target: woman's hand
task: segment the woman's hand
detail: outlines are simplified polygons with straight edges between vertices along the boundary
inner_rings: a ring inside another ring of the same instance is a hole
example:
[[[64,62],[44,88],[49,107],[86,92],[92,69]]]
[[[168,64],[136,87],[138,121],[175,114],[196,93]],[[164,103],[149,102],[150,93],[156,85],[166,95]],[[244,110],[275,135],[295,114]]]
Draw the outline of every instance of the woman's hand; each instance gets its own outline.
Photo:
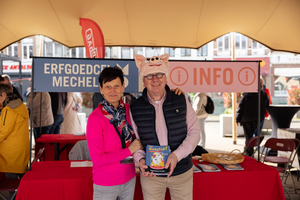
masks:
[[[139,150],[143,149],[143,147],[140,141],[140,140],[135,139],[128,147],[131,153],[132,154]]]
[[[184,95],[186,94],[179,88],[175,88],[177,89],[171,89],[171,91],[175,92],[175,94],[179,95],[183,94]]]

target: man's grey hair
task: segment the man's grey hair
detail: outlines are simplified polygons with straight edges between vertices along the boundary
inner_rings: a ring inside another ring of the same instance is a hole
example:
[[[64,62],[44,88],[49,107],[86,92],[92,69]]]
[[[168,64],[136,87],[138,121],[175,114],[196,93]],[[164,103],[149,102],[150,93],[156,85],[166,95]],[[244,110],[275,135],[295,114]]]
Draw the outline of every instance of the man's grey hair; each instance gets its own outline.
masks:
[[[13,94],[13,89],[11,85],[9,85],[1,83],[0,86],[0,94],[1,96],[3,92],[5,92],[7,96],[12,96]]]
[[[10,84],[11,82],[11,80],[9,75],[5,74],[1,76],[8,81]]]

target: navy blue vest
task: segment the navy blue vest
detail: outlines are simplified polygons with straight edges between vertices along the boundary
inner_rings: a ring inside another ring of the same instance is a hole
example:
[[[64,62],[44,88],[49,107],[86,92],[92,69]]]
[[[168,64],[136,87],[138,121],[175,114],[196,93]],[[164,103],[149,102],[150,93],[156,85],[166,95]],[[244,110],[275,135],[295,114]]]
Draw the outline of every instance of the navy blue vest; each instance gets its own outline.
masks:
[[[183,95],[175,95],[175,93],[171,91],[166,84],[166,90],[167,94],[165,102],[163,104],[163,110],[167,128],[168,130],[168,143],[170,147],[171,151],[176,150],[186,137],[187,133],[186,116],[186,112],[187,112],[185,96]],[[147,94],[147,89],[145,88],[143,92],[143,96],[139,98],[132,103],[130,107],[133,119],[137,127],[138,132],[142,144],[145,150],[147,145],[159,145],[155,127],[155,109],[153,105],[148,101]],[[183,173],[190,169],[193,166],[191,154],[179,162],[178,162],[172,176],[178,175]]]

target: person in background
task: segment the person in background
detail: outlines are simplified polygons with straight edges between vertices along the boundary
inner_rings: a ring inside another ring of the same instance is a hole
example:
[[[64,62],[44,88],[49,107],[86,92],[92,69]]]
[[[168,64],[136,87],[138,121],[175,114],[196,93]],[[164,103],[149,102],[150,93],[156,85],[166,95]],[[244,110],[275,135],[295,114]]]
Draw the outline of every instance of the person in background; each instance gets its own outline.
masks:
[[[2,83],[0,86],[0,102],[3,107],[1,112],[0,121],[0,172],[6,173],[7,179],[13,179],[22,178],[26,171],[29,160],[29,135],[28,126],[29,116],[28,111],[24,103],[17,96],[13,94],[13,89],[11,85]],[[9,192],[9,199],[13,198],[13,192]]]
[[[93,103],[93,110],[95,110],[98,106],[102,98],[102,97],[101,93],[99,93],[95,92],[93,95],[92,99]]]
[[[49,134],[50,129],[54,121],[52,110],[51,102],[51,98],[48,92],[35,92],[31,93],[31,91],[28,96],[27,102],[27,106],[28,110],[31,110],[31,95],[33,95],[33,103],[32,112],[30,113],[32,116],[32,123],[35,141],[36,140],[43,134]]]
[[[24,95],[24,100],[27,101],[28,95],[29,95],[31,91],[31,87],[28,87],[26,91],[24,92],[23,97]]]
[[[11,85],[13,89],[13,94],[17,95],[17,97],[21,99],[23,101],[22,95],[21,94],[19,90],[20,89],[15,86],[11,84],[11,80],[9,75],[2,75],[2,76],[4,79],[3,83],[9,85]]]
[[[263,77],[261,75],[260,77],[260,82],[261,86],[260,84],[262,90],[266,93],[269,99],[269,104],[272,104],[272,100],[271,97],[270,92],[266,87],[264,83]],[[262,133],[262,129],[264,124],[265,118],[268,118],[269,116],[269,114],[266,110],[265,112],[265,116],[263,120],[260,124],[260,133]],[[257,129],[256,129],[253,135],[253,137],[258,136],[258,132]]]
[[[59,92],[49,92],[51,99],[51,103],[52,111],[54,119],[54,123],[51,126],[49,132],[49,134],[60,134],[61,125],[64,120],[64,117],[63,112],[64,108],[67,103],[67,93]]]
[[[167,84],[168,66],[168,62],[169,54],[164,54],[160,56],[155,56],[146,59],[143,55],[134,55],[136,64],[139,69],[139,75],[143,80],[144,86],[143,95],[132,103],[130,109],[132,116],[130,114],[132,126],[137,138],[141,140],[144,150],[147,145],[169,145],[171,150],[166,163],[165,168],[171,168],[168,176],[158,177],[153,176],[153,173],[145,173],[145,169],[149,167],[145,163],[145,151],[141,150],[137,151],[133,156],[141,169],[140,176],[143,194],[145,200],[153,200],[164,199],[166,190],[168,187],[172,198],[173,199],[193,200],[193,170],[192,153],[199,142],[200,138],[200,128],[198,123],[197,116],[191,105],[186,98],[184,94],[178,95],[171,91]]]
[[[206,137],[205,128],[205,120],[207,119],[208,115],[209,114],[205,111],[205,107],[207,104],[207,95],[204,93],[196,93],[193,100],[193,108],[195,111],[197,115],[198,121],[200,127],[201,133],[200,131],[201,139],[199,145],[204,148],[205,148]]]
[[[61,134],[73,134],[77,133],[78,134],[83,132],[81,125],[79,118],[77,114],[81,109],[81,105],[82,101],[81,94],[78,92],[68,92],[68,99],[67,103],[64,108],[63,114],[64,116],[64,120],[62,124],[61,125]]]
[[[270,102],[269,101],[270,106],[272,104],[272,100],[270,92],[268,88],[267,89],[265,83],[263,86],[263,90],[264,90],[268,97]],[[266,110],[265,115],[265,117],[268,118],[271,116],[269,114]]]
[[[93,165],[93,175],[94,189],[93,200],[114,200],[118,199],[129,200],[133,200],[136,179],[135,176],[135,166],[133,162],[127,163],[121,161],[130,156],[138,150],[143,149],[140,141],[135,139],[135,136],[130,123],[129,112],[129,104],[124,104],[122,97],[125,87],[123,71],[117,67],[110,67],[104,69],[98,78],[101,95],[101,100],[99,105],[89,116],[87,123],[87,137],[88,147]]]
[[[133,94],[129,93],[124,93],[123,98],[122,96],[122,101],[123,99],[124,103],[128,103],[130,105],[133,101],[137,100],[136,99]]]
[[[236,121],[237,125],[242,125],[243,127],[245,138],[246,138],[245,143],[245,148],[247,143],[252,137],[253,137],[254,133],[257,128],[258,118],[258,92],[254,93],[243,93],[243,95],[239,102],[238,109],[236,115]],[[269,99],[266,93],[262,90],[261,90],[260,113],[260,123],[264,121],[265,117],[265,115],[266,107],[269,106]],[[249,147],[244,149],[243,155],[246,155],[251,156],[253,153],[253,147]],[[263,88],[263,83],[261,80],[261,89]]]
[[[185,95],[191,105],[193,105],[193,102],[191,97],[189,93],[185,93]]]
[[[4,77],[3,79],[2,75],[0,75],[0,84],[4,82]],[[0,103],[0,113],[1,115],[1,111],[3,107],[2,103]]]

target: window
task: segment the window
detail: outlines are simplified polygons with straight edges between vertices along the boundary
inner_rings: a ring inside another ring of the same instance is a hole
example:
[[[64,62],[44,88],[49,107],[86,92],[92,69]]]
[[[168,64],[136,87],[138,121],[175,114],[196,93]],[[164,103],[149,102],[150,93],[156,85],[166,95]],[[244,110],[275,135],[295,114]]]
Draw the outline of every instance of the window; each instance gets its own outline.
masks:
[[[160,54],[160,50],[162,49],[158,48],[151,48],[147,47],[146,50],[146,57],[147,57],[159,56]]]
[[[83,47],[79,48],[77,48],[78,50],[78,56],[79,58],[83,58],[86,56],[84,54],[85,48]]]
[[[183,48],[181,48],[181,57],[184,57],[191,56],[191,49]]]
[[[224,45],[225,49],[223,50],[228,51],[230,50],[230,42],[229,35],[225,35],[224,38],[224,42],[225,44]]]
[[[26,38],[22,40],[22,59],[26,60],[30,59],[30,56],[33,55],[33,39],[31,38]]]
[[[235,34],[235,49],[238,49],[236,50],[240,49],[240,35]]]
[[[130,59],[131,57],[131,51],[130,47],[121,47],[121,57],[125,59]]]
[[[144,47],[134,47],[134,54],[144,55],[143,48]]]
[[[198,49],[197,54],[198,57],[205,56],[209,55],[208,54],[208,52],[207,45],[206,45],[202,46],[202,47]]]
[[[18,43],[15,43],[13,44],[8,47],[7,48],[7,55],[14,57],[18,57]]]
[[[246,49],[246,42],[247,38],[246,37],[242,35],[241,39],[242,49]]]
[[[105,58],[111,58],[111,49],[109,47],[105,47]]]
[[[223,38],[221,37],[217,39],[218,51],[221,52],[223,51]]]
[[[216,55],[221,56],[230,56],[230,52],[231,48],[230,43],[230,37],[231,33],[227,34],[217,39],[217,48],[218,54]]]
[[[64,46],[63,47],[63,57],[70,57],[70,51],[68,47]]]
[[[175,50],[172,48],[164,48],[164,53],[166,54],[170,54],[170,57],[175,57]]]
[[[63,45],[62,45],[58,43],[54,43],[55,47],[55,57],[63,57]]]
[[[120,47],[111,47],[110,53],[110,55],[111,53],[110,58],[120,58],[119,54],[120,56]]]
[[[72,48],[74,49],[71,49],[71,56],[72,58],[76,58],[76,48]]]
[[[252,41],[253,44],[252,47],[253,48],[255,49],[258,48],[258,43],[256,41]]]
[[[53,41],[49,38],[45,37],[44,40],[44,56],[49,57],[53,57],[54,53],[53,55],[54,50],[53,47],[54,49],[53,45]]]

